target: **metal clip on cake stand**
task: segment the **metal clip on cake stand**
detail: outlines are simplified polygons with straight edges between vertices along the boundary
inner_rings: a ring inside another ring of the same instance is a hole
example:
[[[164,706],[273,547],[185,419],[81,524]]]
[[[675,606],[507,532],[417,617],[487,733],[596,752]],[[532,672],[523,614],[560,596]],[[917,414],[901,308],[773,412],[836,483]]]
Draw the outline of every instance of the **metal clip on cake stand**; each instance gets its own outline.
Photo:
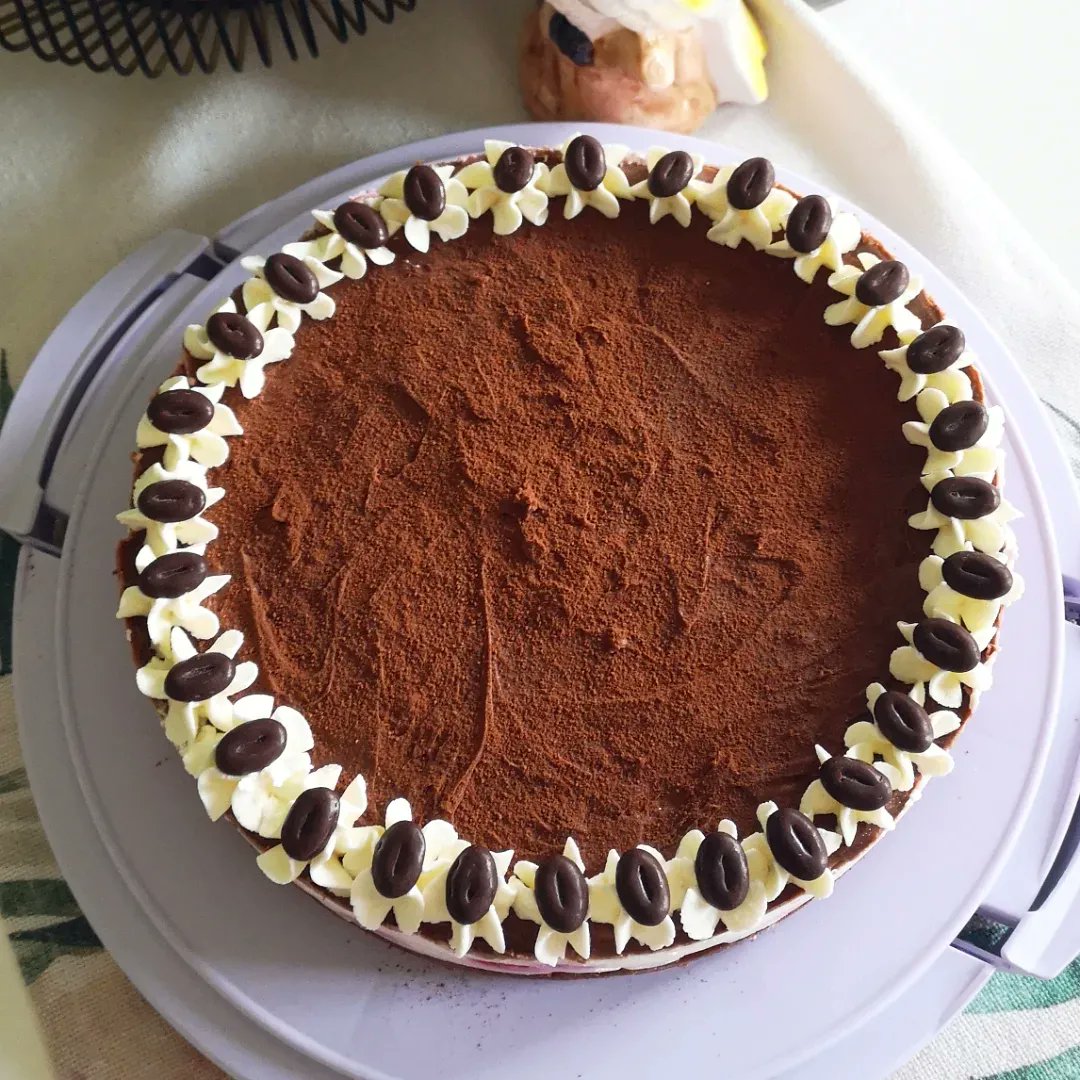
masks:
[[[448,155],[447,139],[391,151],[327,174],[249,213],[212,239],[176,230],[162,234],[112,270],[79,301],[45,343],[19,389],[0,436],[0,527],[24,545],[19,571],[25,576],[30,554],[58,559],[79,538],[68,531],[68,517],[119,388],[154,371],[159,379],[167,373],[184,323],[201,316],[243,279],[238,256],[249,249],[274,250],[307,227],[309,208],[331,204],[344,194],[369,187],[372,180],[421,158]],[[1042,880],[1034,899],[1023,911],[990,904],[972,913],[982,926],[996,928],[992,941],[958,938],[953,947],[993,967],[1047,978],[1058,974],[1080,951],[1080,625],[1080,580],[1064,579],[1062,618],[1068,620],[1064,685],[1054,746],[1028,829],[1037,828],[1057,852],[1048,871],[1024,883],[1030,897],[1033,883]],[[1055,490],[1063,505],[1054,516],[1058,538],[1079,536],[1080,509],[1058,455]],[[479,132],[456,136],[457,145],[476,145],[484,135],[513,133]],[[1065,568],[1080,573],[1080,551],[1069,552]],[[43,670],[32,677],[47,678],[51,673]],[[1024,849],[1026,831],[1016,847]]]

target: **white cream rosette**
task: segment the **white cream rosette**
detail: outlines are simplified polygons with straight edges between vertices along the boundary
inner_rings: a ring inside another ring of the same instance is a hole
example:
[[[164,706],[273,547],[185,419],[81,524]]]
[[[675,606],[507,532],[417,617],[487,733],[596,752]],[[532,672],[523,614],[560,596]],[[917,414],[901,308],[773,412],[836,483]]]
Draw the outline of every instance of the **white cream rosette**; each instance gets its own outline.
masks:
[[[845,744],[850,756],[865,762],[875,764],[890,781],[894,790],[905,792],[913,787],[917,771],[927,777],[947,775],[953,769],[953,760],[947,751],[934,742],[923,752],[905,751],[897,747],[884,736],[874,721],[862,720],[850,725],[845,733]],[[929,713],[934,739],[938,739],[959,729],[960,717],[951,710],[942,709]],[[871,717],[878,699],[886,690],[881,683],[873,683],[866,689],[867,704]]]
[[[992,682],[990,666],[981,661],[968,671],[956,672],[942,669],[922,655],[912,641],[916,623],[898,622],[898,628],[908,644],[895,649],[890,658],[889,672],[895,679],[912,686],[911,697],[922,705],[929,698],[948,709],[956,709],[962,705],[964,686],[975,694],[989,688]],[[981,654],[996,632],[994,626],[984,630],[971,632]]]
[[[383,924],[389,914],[393,913],[398,928],[405,933],[412,934],[417,932],[424,916],[425,905],[422,887],[426,883],[425,875],[444,862],[452,849],[457,855],[464,846],[452,825],[441,819],[432,820],[421,828],[426,843],[420,878],[414,886],[400,897],[390,898],[382,895],[375,886],[371,869],[376,845],[386,830],[400,821],[413,821],[413,811],[407,799],[397,798],[387,805],[383,826],[376,825],[356,827],[344,838],[343,866],[352,879],[350,902],[356,920],[365,929],[374,930]]]
[[[269,326],[272,317],[276,317],[278,327],[295,335],[304,315],[319,321],[332,317],[336,309],[335,300],[322,290],[341,280],[343,276],[309,255],[300,261],[314,274],[319,290],[311,301],[303,303],[290,300],[277,293],[265,278],[266,257],[252,256],[241,259],[242,267],[253,275],[242,286],[242,299],[247,312],[247,318],[258,327]]]
[[[1014,602],[1023,595],[1023,580],[1014,574],[1011,588],[1007,594],[997,599],[987,600],[967,596],[952,589],[944,580],[942,569],[944,561],[940,556],[930,555],[920,563],[919,576],[920,587],[927,592],[923,608],[926,616],[945,618],[961,624],[971,632],[981,632],[994,628],[1002,608]]]
[[[798,252],[791,245],[785,236],[764,248],[767,253],[777,257],[793,259],[793,268],[797,276],[808,284],[812,283],[822,266],[835,273],[845,266],[843,256],[856,248],[861,238],[861,227],[853,214],[837,210],[835,199],[829,197],[828,202],[833,212],[833,218],[826,237],[819,247],[807,253]],[[781,224],[785,229],[790,209],[785,214]]]
[[[928,388],[939,390],[950,404],[962,400],[970,400],[973,395],[972,384],[963,369],[972,366],[976,361],[974,354],[966,348],[951,365],[939,372],[925,374],[912,371],[907,362],[908,345],[923,333],[920,327],[897,331],[901,344],[897,349],[879,351],[879,355],[889,369],[895,372],[901,381],[897,399],[906,402]],[[938,322],[932,329],[943,324]]]
[[[655,196],[650,189],[648,177],[633,185],[629,191],[630,197],[649,200],[650,223],[655,224],[667,216],[671,216],[684,228],[690,225],[692,218],[692,206],[699,196],[709,186],[698,178],[704,163],[702,155],[693,153],[689,155],[693,164],[693,169],[689,183],[681,191],[669,196]],[[653,147],[646,152],[646,164],[650,174],[660,160],[670,151],[666,147]]]
[[[263,304],[254,310],[249,310],[245,316],[262,335],[263,347],[259,354],[247,359],[234,357],[220,350],[210,341],[205,324],[192,324],[185,329],[184,347],[194,359],[206,361],[196,371],[196,376],[201,383],[211,387],[238,387],[245,398],[253,398],[261,392],[265,384],[265,368],[270,364],[279,362],[291,356],[294,343],[292,332],[281,325],[267,329],[276,311],[270,304]],[[212,314],[237,314],[237,308],[232,299],[228,298],[216,307]]]
[[[378,191],[384,197],[379,207],[380,212],[387,224],[391,235],[402,229],[408,243],[417,251],[425,254],[429,249],[432,232],[445,242],[460,238],[468,230],[469,216],[467,208],[468,193],[464,185],[454,175],[453,165],[433,165],[433,169],[443,184],[445,192],[445,205],[438,217],[430,221],[412,214],[404,199],[404,184],[407,173],[405,169],[390,177]]]
[[[722,923],[725,930],[738,933],[748,932],[761,923],[767,910],[765,881],[770,871],[770,861],[759,844],[748,846],[745,840],[741,844],[747,857],[749,884],[747,896],[737,907],[722,911],[707,902],[698,888],[695,867],[696,856],[706,834],[696,828],[683,836],[675,855],[666,865],[673,910],[679,910],[681,926],[692,940],[706,940],[714,935],[718,924]],[[737,829],[733,822],[725,819],[719,822],[717,830],[738,840]]]
[[[948,451],[937,448],[930,439],[930,429],[937,416],[952,403],[943,391],[934,387],[926,387],[917,395],[915,404],[921,420],[904,422],[902,430],[908,442],[926,448],[927,456],[924,473],[940,473],[951,472],[957,476],[974,476],[991,482],[1000,467],[1003,456],[1000,447],[1004,430],[1004,421],[1001,407],[993,406],[986,410],[988,421],[986,430],[973,446],[959,451]]]
[[[616,874],[620,856],[613,848],[608,854],[604,870],[588,880],[589,888],[589,918],[596,922],[613,925],[615,952],[621,955],[631,938],[646,946],[653,951],[669,946],[675,940],[675,925],[670,913],[657,925],[646,925],[633,920],[622,905],[616,886]],[[647,852],[657,860],[661,867],[665,866],[665,859],[656,849],[640,843],[639,848]]]
[[[117,515],[115,520],[133,531],[145,530],[145,545],[155,557],[174,551],[183,545],[201,545],[216,539],[218,528],[203,517],[202,513],[221,499],[224,489],[208,487],[206,468],[188,460],[172,470],[166,469],[163,464],[156,463],[144,471],[135,482],[133,490],[132,508]],[[138,498],[143,491],[152,484],[172,480],[184,480],[196,486],[205,494],[205,505],[198,515],[180,522],[161,522],[147,517],[138,507]]]
[[[571,185],[564,162],[558,163],[538,181],[538,187],[552,198],[566,196],[563,210],[564,218],[573,219],[587,207],[592,207],[608,218],[616,218],[620,211],[620,199],[633,199],[629,182],[621,165],[629,152],[627,147],[616,144],[603,144],[606,166],[605,174],[598,187],[589,191],[579,190]],[[566,141],[561,149],[564,159],[568,148],[576,134]]]
[[[470,192],[466,206],[470,217],[476,219],[491,211],[493,218],[493,231],[498,235],[508,235],[517,231],[525,220],[538,227],[547,221],[549,197],[540,185],[547,171],[544,163],[535,163],[530,178],[523,188],[514,192],[504,192],[495,182],[494,169],[504,151],[517,144],[488,139],[485,143],[485,158],[466,165],[455,176]]]
[[[767,870],[763,877],[766,900],[770,902],[778,897],[790,881],[817,899],[824,899],[832,894],[835,879],[832,871],[828,866],[818,878],[807,880],[796,878],[776,862],[769,847],[764,831],[769,817],[778,810],[777,803],[769,801],[758,805],[757,817],[762,830],[753,834],[745,840],[743,845],[749,859],[753,851],[755,858],[762,857],[767,860]],[[817,828],[827,851],[830,856],[841,846],[841,837],[833,831]]]
[[[534,951],[534,955],[538,961],[552,967],[565,957],[567,946],[571,947],[584,960],[589,960],[591,949],[591,936],[587,917],[577,929],[569,933],[560,932],[546,923],[539,909],[534,891],[538,864],[527,860],[519,860],[515,865],[510,884],[514,891],[513,910],[518,917],[539,925]],[[562,854],[584,873],[585,867],[578,846],[572,838],[567,838]]]
[[[849,846],[855,841],[859,823],[867,823],[886,831],[893,829],[895,824],[893,817],[885,807],[869,811],[855,809],[844,805],[828,793],[820,779],[815,779],[808,787],[800,803],[800,812],[812,819],[816,816],[835,815],[839,831],[844,845]],[[824,764],[832,756],[819,745],[814,747],[820,764]],[[891,770],[884,768],[879,770],[891,782]]]
[[[913,274],[902,294],[890,303],[874,306],[865,305],[856,297],[856,288],[863,273],[882,261],[877,256],[863,252],[856,257],[860,266],[846,265],[829,276],[827,285],[846,298],[826,307],[824,321],[831,326],[855,324],[850,338],[853,348],[861,349],[879,343],[887,328],[893,328],[898,334],[905,331],[918,331],[921,325],[919,319],[906,305],[919,295],[922,289],[921,279]]]
[[[325,847],[308,862],[291,858],[281,844],[274,845],[258,856],[256,862],[267,877],[278,884],[287,884],[297,879],[306,867],[312,882],[338,896],[348,896],[352,886],[352,877],[344,868],[342,860],[348,849],[348,839],[355,823],[367,808],[366,782],[361,775],[357,775],[340,795],[338,820]],[[274,806],[268,812],[265,808],[263,789],[257,789],[250,798],[252,818],[259,812],[261,821],[274,826],[276,833],[262,834],[277,837],[292,804],[300,791],[287,801],[280,799],[280,792],[291,785],[287,778],[282,788],[272,788],[269,798]],[[314,771],[304,778],[302,790],[318,787],[334,788],[340,778],[340,766],[329,765]],[[239,791],[233,795],[234,813],[240,821],[235,808]],[[286,812],[277,819],[283,805]]]
[[[174,377],[165,381],[157,391],[158,395],[175,390],[191,390],[207,398],[214,406],[213,415],[207,427],[188,434],[167,433],[156,428],[146,413],[140,420],[136,434],[136,445],[140,450],[163,447],[162,463],[165,469],[173,470],[189,460],[208,468],[220,466],[228,459],[229,450],[226,438],[242,434],[242,429],[231,408],[221,403],[224,385],[206,386],[197,384],[191,385],[185,377]]]
[[[217,727],[232,715],[232,704],[230,699],[250,687],[257,676],[257,664],[247,661],[236,664],[233,679],[223,691],[203,701],[179,702],[168,698],[165,691],[165,680],[173,665],[199,654],[190,638],[182,629],[176,627],[170,633],[169,658],[154,656],[136,672],[136,684],[141,693],[153,699],[167,702],[165,733],[173,744],[182,749],[194,739],[203,724],[210,723]],[[227,630],[205,651],[221,653],[233,660],[243,643],[243,635],[238,630]]]
[[[333,211],[318,209],[312,211],[312,217],[328,232],[308,240],[291,243],[284,246],[282,252],[304,260],[312,258],[323,265],[340,257],[340,272],[351,280],[359,280],[366,276],[369,263],[376,266],[387,266],[395,260],[394,253],[386,246],[364,248],[348,240],[338,232]],[[377,205],[364,199],[365,204],[377,209]]]
[[[469,846],[468,842],[460,839],[447,847],[429,871],[425,872],[421,889],[424,905],[422,921],[426,923],[450,922],[452,928],[450,946],[457,957],[467,954],[475,940],[482,939],[498,954],[505,953],[505,940],[502,924],[514,900],[514,890],[505,879],[513,857],[513,850],[491,853],[495,863],[498,885],[494,901],[478,921],[470,924],[459,923],[451,917],[446,902],[447,876],[457,856]]]
[[[235,792],[243,777],[222,773],[213,765],[217,745],[226,733],[246,723],[265,718],[275,719],[285,729],[286,741],[283,752],[267,769],[277,768],[272,775],[280,777],[301,771],[311,772],[309,752],[315,743],[307,721],[298,711],[286,706],[276,706],[272,695],[251,694],[235,699],[227,710],[218,710],[213,721],[200,728],[197,736],[185,751],[184,758],[186,769],[197,777],[200,797],[211,820],[217,820],[229,809]],[[250,781],[249,789],[258,785],[262,781]]]
[[[216,593],[230,580],[229,575],[209,575],[195,589],[178,597],[170,598],[155,598],[147,596],[137,584],[124,588],[116,614],[117,619],[141,617],[145,618],[149,638],[156,651],[163,655],[169,654],[172,629],[178,627],[197,639],[204,640],[217,635],[219,628],[219,619],[214,612],[203,606],[203,602]],[[135,565],[140,574],[155,559],[154,552],[144,544],[136,555]],[[200,555],[204,553],[204,545],[196,545],[186,550]]]
[[[718,171],[714,179],[698,193],[696,201],[699,209],[714,222],[705,236],[711,241],[734,249],[744,240],[757,250],[769,250],[775,233],[781,229],[796,200],[790,193],[774,185],[764,200],[758,206],[748,209],[740,209],[731,205],[727,193],[727,184],[734,170],[734,166],[725,166]]]
[[[1012,547],[1014,538],[1008,523],[1019,517],[1019,513],[1005,500],[1001,499],[997,508],[991,513],[978,518],[964,519],[945,516],[929,500],[927,509],[909,517],[908,524],[919,531],[936,529],[938,533],[932,544],[933,553],[943,558],[969,548],[994,555]],[[939,481],[952,476],[949,472],[932,472],[922,476],[922,483],[929,493]]]

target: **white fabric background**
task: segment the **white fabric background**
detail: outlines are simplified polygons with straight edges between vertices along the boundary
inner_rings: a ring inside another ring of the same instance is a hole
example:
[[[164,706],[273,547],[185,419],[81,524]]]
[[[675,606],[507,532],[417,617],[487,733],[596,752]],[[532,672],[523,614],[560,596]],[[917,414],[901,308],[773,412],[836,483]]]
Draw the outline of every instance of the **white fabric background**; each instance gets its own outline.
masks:
[[[126,80],[42,63],[29,55],[0,56],[0,339],[16,380],[56,322],[96,279],[141,243],[170,226],[211,234],[251,207],[321,172],[379,149],[445,131],[525,118],[516,91],[516,35],[529,0],[421,0],[420,9],[390,28],[374,25],[365,40],[344,47],[328,44],[322,58],[235,74]],[[771,101],[762,109],[718,111],[702,132],[782,162],[851,197],[901,232],[942,268],[989,316],[1054,412],[1076,466],[1080,466],[1080,391],[1073,361],[1080,338],[1080,302],[1050,261],[978,176],[881,75],[855,60],[797,0],[754,0],[771,43]],[[982,1075],[989,1063],[966,1057],[962,1035],[951,1034],[905,1075],[927,1077]],[[1058,198],[1073,185],[1041,181],[1034,161],[1032,198]],[[1050,1054],[1068,1041],[1060,1034],[1045,1047]],[[979,1026],[983,1017],[967,1017],[960,1023]],[[1027,1049],[1022,1061],[1044,1056]]]

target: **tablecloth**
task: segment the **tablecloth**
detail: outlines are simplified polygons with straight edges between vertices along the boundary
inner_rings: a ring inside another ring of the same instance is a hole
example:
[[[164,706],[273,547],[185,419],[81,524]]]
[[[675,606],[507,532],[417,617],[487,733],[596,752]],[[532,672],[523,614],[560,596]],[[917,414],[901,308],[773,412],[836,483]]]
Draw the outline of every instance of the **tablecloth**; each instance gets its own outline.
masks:
[[[365,40],[327,50],[322,58],[272,69],[145,81],[44,65],[29,55],[0,57],[0,348],[0,409],[50,329],[96,279],[135,247],[169,226],[210,234],[252,206],[342,162],[425,135],[523,118],[515,87],[515,37],[528,0],[421,0],[418,10],[391,27],[375,26]],[[1080,338],[1080,303],[1043,253],[950,146],[905,104],[904,94],[867,71],[797,0],[756,0],[771,46],[772,101],[760,109],[721,109],[702,133],[766,154],[845,193],[913,241],[989,313],[1056,419],[1075,466],[1080,465],[1080,386],[1073,357]],[[193,1051],[143,1001],[104,952],[57,870],[35,815],[15,736],[9,667],[15,547],[5,538],[0,546],[0,905],[61,1077],[220,1076],[219,1071]],[[993,1076],[1001,1080],[1059,1080],[1080,1075],[1080,963],[1051,983],[998,974],[966,1013],[897,1075],[904,1080],[949,1080]]]

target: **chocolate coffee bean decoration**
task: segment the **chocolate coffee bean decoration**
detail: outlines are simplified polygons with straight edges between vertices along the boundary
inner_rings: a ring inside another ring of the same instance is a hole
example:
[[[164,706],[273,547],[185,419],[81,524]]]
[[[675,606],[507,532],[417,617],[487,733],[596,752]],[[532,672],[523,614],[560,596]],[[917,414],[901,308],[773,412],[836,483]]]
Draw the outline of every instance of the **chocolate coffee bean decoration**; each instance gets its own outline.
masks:
[[[747,858],[742,846],[737,839],[725,833],[717,831],[706,836],[698,849],[695,859],[695,873],[699,892],[707,903],[722,911],[732,910],[744,902],[749,892],[750,880]]]
[[[215,747],[215,764],[219,771],[227,775],[241,776],[260,771],[278,759],[285,749],[287,734],[282,724],[271,718],[262,718],[240,724],[226,733]]]
[[[418,218],[428,221],[436,220],[444,211],[446,204],[446,194],[445,187],[440,177],[431,166],[422,164],[413,166],[406,175],[404,182],[404,200],[411,213]]]
[[[317,297],[319,290],[318,281],[311,269],[297,257],[283,253],[275,253],[267,259],[263,271],[265,279],[275,293],[286,301],[299,304],[311,303]]]
[[[655,198],[665,198],[674,196],[686,188],[693,176],[694,168],[692,157],[684,151],[674,150],[662,156],[650,172],[647,185],[650,192]]]
[[[980,402],[972,400],[955,402],[940,411],[932,423],[928,432],[931,443],[940,450],[952,452],[964,450],[974,446],[985,433],[988,427],[989,419],[988,412]]]
[[[369,205],[353,200],[349,200],[335,208],[333,216],[334,225],[338,232],[346,241],[366,250],[381,247],[388,241],[388,229],[385,222],[375,209]]]
[[[1013,585],[1013,576],[1008,567],[990,555],[974,551],[961,551],[947,557],[942,565],[942,574],[944,582],[957,593],[976,599],[989,601],[1002,598],[1009,593]]]
[[[649,926],[659,925],[668,916],[670,909],[670,890],[664,869],[655,856],[641,848],[635,847],[623,853],[616,866],[616,889],[619,900],[631,919],[642,925]]]
[[[473,924],[482,918],[494,902],[498,887],[498,871],[491,852],[484,847],[473,845],[462,851],[450,868],[446,880],[446,905],[452,920],[464,925]]]
[[[777,864],[795,878],[806,881],[814,880],[824,872],[827,864],[827,851],[819,832],[810,819],[794,808],[781,808],[770,815],[766,822],[765,832],[768,845]]]
[[[298,861],[309,861],[326,848],[337,825],[340,814],[340,800],[333,790],[323,787],[308,789],[299,795],[287,815],[281,829],[281,843],[288,857]]]
[[[165,678],[164,687],[166,696],[174,701],[185,702],[205,701],[226,690],[235,676],[235,665],[232,659],[224,654],[216,652],[204,652],[178,662],[170,669]]]
[[[909,344],[906,355],[907,364],[911,371],[920,374],[933,374],[947,369],[961,357],[966,347],[966,341],[963,332],[954,326],[946,325],[939,325],[922,333]]]
[[[207,320],[206,329],[208,339],[215,348],[229,356],[240,359],[249,359],[261,354],[264,344],[262,335],[255,325],[244,316],[234,312],[217,312]]]
[[[944,478],[936,483],[930,494],[930,502],[943,516],[964,520],[978,519],[993,513],[1000,506],[1000,493],[994,485],[980,478],[969,476],[954,476]]]
[[[206,506],[206,496],[202,489],[187,480],[174,479],[152,483],[142,490],[137,499],[137,507],[146,518],[161,523],[174,523],[186,521],[198,516]]]
[[[147,409],[147,416],[153,426],[160,431],[170,434],[186,435],[202,430],[212,422],[214,414],[214,404],[203,394],[191,389],[179,388],[156,395],[150,402]]]
[[[205,580],[208,574],[208,564],[203,556],[191,551],[180,550],[162,555],[146,566],[138,577],[138,586],[145,596],[155,599],[174,599],[193,591]]]
[[[959,624],[940,618],[928,618],[917,624],[913,632],[913,644],[926,660],[945,670],[956,672],[966,672],[976,667],[980,658],[980,650],[972,635]]]
[[[821,765],[820,780],[826,792],[842,806],[861,811],[873,811],[884,807],[888,802],[892,793],[891,785],[885,776],[871,764],[849,757],[837,756],[829,759]]]
[[[775,184],[775,171],[771,162],[762,157],[754,157],[743,162],[734,169],[726,185],[727,198],[731,206],[739,210],[747,210],[755,208],[765,201]]]
[[[554,855],[542,862],[537,869],[534,886],[535,897],[541,916],[550,927],[560,933],[572,933],[580,927],[586,918],[588,909],[588,888],[585,876],[578,866],[566,856]]]
[[[873,712],[875,722],[882,735],[898,749],[911,753],[923,753],[932,745],[934,736],[932,723],[925,709],[907,695],[897,691],[887,691],[879,696],[874,705]]]
[[[402,820],[396,822],[387,828],[375,846],[371,868],[373,883],[378,893],[390,899],[396,899],[408,893],[416,884],[422,871],[426,848],[426,839],[421,829],[414,822]]]
[[[568,180],[575,189],[582,191],[592,191],[599,187],[606,175],[606,155],[600,142],[592,136],[580,135],[573,139],[568,146],[564,158],[564,164]]]
[[[785,236],[792,249],[801,254],[807,254],[816,250],[825,242],[833,221],[833,212],[827,200],[821,195],[813,194],[801,198],[796,204],[789,215],[785,228]]]
[[[503,192],[510,194],[523,190],[531,179],[535,168],[535,159],[529,151],[519,146],[510,146],[502,152],[493,170],[493,176],[496,186]]]
[[[860,276],[856,284],[855,297],[862,303],[871,307],[883,306],[899,299],[911,281],[909,271],[903,263],[895,260],[886,260],[873,265]]]

